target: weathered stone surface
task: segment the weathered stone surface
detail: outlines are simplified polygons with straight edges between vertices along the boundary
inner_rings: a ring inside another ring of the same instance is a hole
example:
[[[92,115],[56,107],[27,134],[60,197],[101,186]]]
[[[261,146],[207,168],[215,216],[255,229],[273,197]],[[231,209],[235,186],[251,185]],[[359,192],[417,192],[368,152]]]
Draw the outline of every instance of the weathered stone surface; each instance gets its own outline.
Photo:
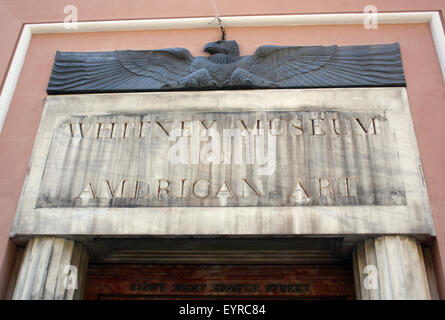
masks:
[[[400,167],[395,138],[384,112],[365,112],[313,111],[262,112],[177,112],[130,115],[121,114],[97,116],[69,117],[56,127],[46,163],[36,207],[110,207],[181,206],[286,206],[313,205],[406,205],[404,186],[398,173]],[[186,129],[194,124],[196,132],[187,136]]]
[[[23,255],[12,299],[15,300],[77,300],[82,298],[85,281],[85,277],[88,264],[88,252],[82,245],[71,240],[52,237],[35,237],[29,241]]]
[[[358,243],[353,253],[354,271],[354,275],[356,287],[356,295],[358,300],[431,300],[430,285],[428,281],[428,275],[426,270],[424,258],[421,246],[413,238],[402,236],[385,236],[367,240],[362,243]]]
[[[391,233],[434,235],[434,231],[406,95],[405,88],[363,89],[274,90],[116,94],[49,97],[35,146],[31,168],[17,214],[12,234],[141,235],[265,235],[269,234],[320,235]],[[273,144],[269,138],[276,136],[276,163],[253,160],[251,165],[245,155],[247,137],[240,141],[232,140],[244,153],[241,163],[234,163],[235,149],[226,164],[226,152],[221,155],[221,164],[195,163],[193,159],[211,140],[201,142],[200,149],[188,149],[186,163],[172,163],[168,153],[182,139],[174,138],[174,129],[190,128],[190,120],[195,121],[201,133],[213,129],[221,135],[225,129],[237,129],[253,136],[254,142],[262,138],[251,130],[258,124],[260,129],[277,129],[265,133],[266,150]]]

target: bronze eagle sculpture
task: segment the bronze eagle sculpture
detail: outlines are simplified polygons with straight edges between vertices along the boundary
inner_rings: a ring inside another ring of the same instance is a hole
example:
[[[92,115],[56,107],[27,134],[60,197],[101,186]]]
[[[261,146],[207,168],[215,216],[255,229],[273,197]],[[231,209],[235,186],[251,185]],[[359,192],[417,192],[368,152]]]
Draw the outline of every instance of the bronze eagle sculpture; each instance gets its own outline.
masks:
[[[194,57],[186,48],[173,48],[154,50],[120,50],[109,52],[57,52],[53,69],[47,90],[49,94],[154,91],[170,90],[223,89],[279,88],[361,87],[380,86],[405,86],[405,81],[398,43],[386,45],[340,46],[281,46],[265,45],[258,47],[253,55],[240,56],[237,42],[232,40],[222,40],[208,43],[203,50],[210,55]]]

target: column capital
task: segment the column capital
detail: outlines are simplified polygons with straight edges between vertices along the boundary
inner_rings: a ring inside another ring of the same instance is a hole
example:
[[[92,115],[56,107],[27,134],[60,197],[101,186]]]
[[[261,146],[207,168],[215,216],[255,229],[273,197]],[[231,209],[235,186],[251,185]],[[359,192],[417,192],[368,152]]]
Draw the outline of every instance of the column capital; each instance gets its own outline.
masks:
[[[74,300],[82,298],[85,276],[88,263],[88,253],[86,249],[83,245],[72,240],[54,237],[35,237],[28,242],[25,249],[14,291],[12,300]]]
[[[413,238],[406,236],[381,236],[366,240],[355,245],[353,253],[353,258],[356,292],[357,299],[364,300],[409,300],[413,299],[426,300],[430,300],[431,296],[422,248],[418,242]]]

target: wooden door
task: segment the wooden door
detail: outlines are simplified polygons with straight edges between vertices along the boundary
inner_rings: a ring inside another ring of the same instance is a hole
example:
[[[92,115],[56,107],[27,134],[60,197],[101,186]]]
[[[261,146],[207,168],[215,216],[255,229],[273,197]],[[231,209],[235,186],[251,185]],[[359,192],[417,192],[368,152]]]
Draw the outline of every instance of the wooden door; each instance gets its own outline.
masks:
[[[353,275],[351,266],[345,265],[189,265],[90,265],[88,271],[84,299],[92,300],[129,299],[276,299],[354,299]]]

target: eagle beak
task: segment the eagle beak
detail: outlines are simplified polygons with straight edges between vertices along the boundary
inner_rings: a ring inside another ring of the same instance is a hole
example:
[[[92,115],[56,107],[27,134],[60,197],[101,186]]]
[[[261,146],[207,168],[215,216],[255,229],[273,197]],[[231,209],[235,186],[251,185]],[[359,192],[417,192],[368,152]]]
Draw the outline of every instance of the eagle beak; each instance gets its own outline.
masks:
[[[206,52],[210,54],[214,54],[218,52],[218,47],[217,43],[214,42],[210,42],[206,44],[204,48],[204,52]]]
[[[225,41],[218,41],[216,42],[210,42],[206,44],[204,48],[204,52],[206,52],[210,54],[223,53],[228,53],[227,49],[223,47],[220,43]]]

